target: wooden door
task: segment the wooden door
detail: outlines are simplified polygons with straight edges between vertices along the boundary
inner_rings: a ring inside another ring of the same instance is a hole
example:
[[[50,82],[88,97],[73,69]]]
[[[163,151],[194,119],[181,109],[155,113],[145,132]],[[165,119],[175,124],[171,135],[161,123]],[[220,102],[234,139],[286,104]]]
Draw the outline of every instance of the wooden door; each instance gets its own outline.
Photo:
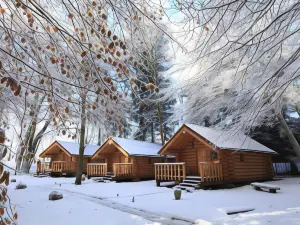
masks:
[[[206,150],[201,149],[197,149],[197,167],[198,175],[200,175],[199,167],[199,163],[201,162],[205,162],[206,160]]]

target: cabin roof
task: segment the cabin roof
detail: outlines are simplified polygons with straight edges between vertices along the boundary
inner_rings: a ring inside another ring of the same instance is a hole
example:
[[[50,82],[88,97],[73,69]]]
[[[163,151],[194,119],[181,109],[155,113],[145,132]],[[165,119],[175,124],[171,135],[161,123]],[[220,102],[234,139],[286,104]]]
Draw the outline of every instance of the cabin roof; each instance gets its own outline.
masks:
[[[268,153],[276,153],[276,152],[265,146],[252,139],[251,137],[247,136],[241,132],[234,132],[221,130],[214,128],[210,128],[197,125],[193,124],[185,124],[186,126],[204,138],[217,147],[221,149],[234,149],[250,151],[256,151]]]
[[[101,147],[93,154],[92,158],[96,157],[98,154],[103,153],[110,151],[114,149],[114,147],[121,151],[124,155],[129,156],[136,156],[157,157],[162,157],[158,152],[162,145],[154,143],[147,142],[129,139],[114,137],[109,137]],[[174,156],[166,156],[169,158],[174,158]]]
[[[112,141],[113,140],[121,147],[130,155],[152,156],[160,156],[157,152],[161,149],[162,145],[154,143],[129,139],[115,137],[111,137]]]
[[[165,145],[161,149],[158,153],[162,154],[168,149],[181,149],[185,146],[185,142],[190,141],[194,138],[198,139],[205,144],[213,149],[220,150],[225,149],[229,150],[250,151],[266,153],[273,154],[277,154],[276,152],[261,144],[251,138],[251,137],[247,136],[241,132],[226,131],[214,128],[210,128],[197,125],[193,124],[183,124],[181,127]],[[187,139],[181,134],[187,132]]]
[[[61,146],[67,150],[70,154],[75,155],[79,155],[79,143],[64,141],[57,141]],[[84,153],[85,156],[90,156],[94,154],[100,147],[100,146],[90,144],[86,144],[85,146]]]
[[[62,147],[64,151],[68,154],[68,153],[71,155],[79,155],[79,143],[64,141],[56,140],[49,146],[40,154],[40,157],[44,155],[47,152],[54,146],[59,146],[60,149]],[[92,156],[100,147],[100,146],[88,144],[85,145],[84,156]]]

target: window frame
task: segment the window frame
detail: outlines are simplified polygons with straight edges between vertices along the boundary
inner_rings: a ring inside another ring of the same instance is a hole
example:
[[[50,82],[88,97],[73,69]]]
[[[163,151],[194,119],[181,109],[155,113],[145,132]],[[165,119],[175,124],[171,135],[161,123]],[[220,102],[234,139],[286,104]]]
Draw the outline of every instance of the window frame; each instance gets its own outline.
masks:
[[[245,161],[245,157],[243,152],[241,150],[240,153],[240,162],[244,162]]]
[[[211,161],[218,161],[219,159],[218,153],[215,151],[211,150]],[[215,159],[214,157],[215,155]]]

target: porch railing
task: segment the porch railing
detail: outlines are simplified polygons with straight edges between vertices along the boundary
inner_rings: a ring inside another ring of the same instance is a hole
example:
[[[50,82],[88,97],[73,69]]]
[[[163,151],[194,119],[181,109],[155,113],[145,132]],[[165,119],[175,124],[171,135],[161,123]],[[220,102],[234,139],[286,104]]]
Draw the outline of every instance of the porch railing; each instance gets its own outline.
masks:
[[[37,165],[36,169],[36,173],[39,174],[39,173],[44,174],[46,172],[47,172],[51,171],[50,162],[38,162]]]
[[[199,167],[199,173],[201,178],[201,182],[203,183],[210,182],[215,182],[222,181],[223,179],[222,164],[218,163],[212,163],[200,162]]]
[[[107,163],[88,163],[87,166],[87,175],[90,176],[105,176],[107,173]]]
[[[175,181],[180,181],[185,179],[186,174],[185,163],[183,162],[179,163],[155,163],[155,179],[158,180],[163,181],[161,180],[168,181],[166,180]]]
[[[115,176],[132,176],[133,174],[133,163],[114,163],[113,166],[113,171]]]
[[[60,172],[71,173],[76,172],[76,162],[70,161],[53,161],[51,167],[51,172]]]

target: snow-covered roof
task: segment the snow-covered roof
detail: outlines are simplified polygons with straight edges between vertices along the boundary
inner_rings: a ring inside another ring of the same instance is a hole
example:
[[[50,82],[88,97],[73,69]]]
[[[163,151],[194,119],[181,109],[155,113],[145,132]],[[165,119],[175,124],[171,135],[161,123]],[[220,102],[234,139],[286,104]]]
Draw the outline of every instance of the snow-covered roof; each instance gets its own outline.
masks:
[[[161,155],[157,154],[160,149],[161,149],[162,145],[154,143],[129,139],[114,137],[111,138],[119,145],[130,155],[138,155],[155,156],[159,156]]]
[[[192,124],[185,124],[185,125],[198,134],[207,140],[212,144],[221,149],[234,149],[248,151],[255,151],[269,153],[276,153],[276,152],[261,144],[251,138],[240,132],[233,132],[221,130],[214,128],[210,128]]]
[[[79,143],[64,141],[59,141],[59,140],[55,142],[57,142],[71,154],[74,155],[79,155]],[[100,146],[88,144],[85,145],[84,154],[86,156],[90,156],[94,154],[100,147]]]

